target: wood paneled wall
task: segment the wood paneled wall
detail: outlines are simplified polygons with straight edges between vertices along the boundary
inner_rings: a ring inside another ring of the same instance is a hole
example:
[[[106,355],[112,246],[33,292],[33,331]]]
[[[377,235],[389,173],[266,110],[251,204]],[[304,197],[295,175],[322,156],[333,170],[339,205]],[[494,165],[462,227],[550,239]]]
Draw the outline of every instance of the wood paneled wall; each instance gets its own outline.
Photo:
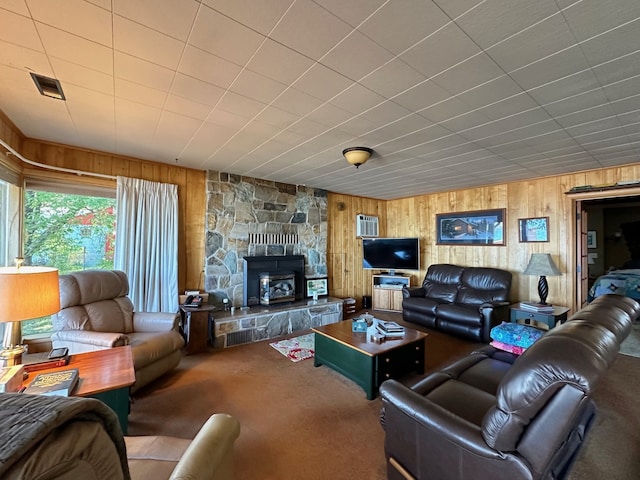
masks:
[[[329,237],[327,250],[330,261],[331,294],[340,297],[352,296],[360,301],[363,294],[371,294],[370,272],[362,269],[361,240],[355,237],[355,214],[360,213],[379,215],[381,223],[381,236],[418,236],[421,241],[421,271],[412,274],[412,285],[420,284],[429,265],[437,263],[450,263],[462,265],[495,267],[511,271],[515,275],[510,299],[515,300],[537,299],[537,277],[526,276],[521,273],[526,266],[531,253],[550,253],[564,275],[557,277],[548,277],[550,302],[572,307],[575,296],[575,216],[573,199],[565,194],[574,186],[606,184],[618,181],[640,179],[640,163],[626,166],[537,179],[427,195],[389,201],[357,198],[336,194],[329,194]],[[506,212],[505,246],[436,246],[434,214],[504,208]],[[543,243],[520,243],[518,235],[518,218],[549,216],[550,223],[550,241]],[[341,211],[338,204],[344,204]]]
[[[206,172],[177,166],[99,152],[27,139],[23,143],[21,154],[29,160],[53,166],[109,175],[118,175],[158,182],[176,184],[178,188],[179,206],[179,217],[178,285],[179,291],[203,288],[204,250],[204,230],[206,199],[205,194]],[[25,174],[33,176],[44,175],[57,178],[98,185],[115,187],[115,181],[98,179],[90,177],[79,177],[73,174],[61,173],[25,166]]]

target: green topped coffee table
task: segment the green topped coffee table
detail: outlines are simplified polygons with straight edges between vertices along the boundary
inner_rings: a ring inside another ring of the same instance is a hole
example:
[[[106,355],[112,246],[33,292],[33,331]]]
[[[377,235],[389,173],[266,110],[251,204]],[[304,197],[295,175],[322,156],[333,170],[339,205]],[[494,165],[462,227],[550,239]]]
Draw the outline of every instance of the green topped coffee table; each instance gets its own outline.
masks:
[[[315,351],[314,362],[315,366],[325,365],[347,377],[362,387],[365,391],[368,399],[374,399],[378,394],[378,389],[382,382],[391,378],[396,378],[414,371],[420,374],[424,373],[425,340],[428,334],[405,327],[405,335],[399,338],[389,339],[381,343],[376,343],[370,340],[368,332],[351,332],[351,321],[347,320],[311,329],[315,334]]]

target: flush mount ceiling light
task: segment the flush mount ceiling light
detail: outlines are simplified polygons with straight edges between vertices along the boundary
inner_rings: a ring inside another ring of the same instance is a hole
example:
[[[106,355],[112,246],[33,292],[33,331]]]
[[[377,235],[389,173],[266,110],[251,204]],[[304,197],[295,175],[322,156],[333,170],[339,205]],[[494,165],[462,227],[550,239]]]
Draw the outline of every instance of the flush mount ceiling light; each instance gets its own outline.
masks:
[[[343,154],[349,164],[356,166],[356,168],[363,164],[369,159],[373,152],[373,150],[369,148],[365,147],[351,147],[343,150],[342,154]]]
[[[56,79],[35,74],[36,73],[30,73],[33,80],[41,95],[61,100],[66,100],[59,81]]]

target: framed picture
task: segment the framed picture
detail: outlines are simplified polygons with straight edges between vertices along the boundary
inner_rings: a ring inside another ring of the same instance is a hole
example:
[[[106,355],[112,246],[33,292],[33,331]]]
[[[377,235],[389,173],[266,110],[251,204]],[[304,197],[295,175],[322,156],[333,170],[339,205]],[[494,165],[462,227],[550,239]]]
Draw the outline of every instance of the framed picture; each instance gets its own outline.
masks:
[[[504,234],[505,209],[497,209],[495,210],[487,210],[442,214],[436,214],[436,243],[440,245],[465,245],[502,246],[506,245]]]
[[[315,290],[318,296],[328,295],[328,281],[327,277],[321,277],[323,278],[306,279],[306,297],[312,297]]]
[[[587,248],[597,248],[597,239],[596,232],[597,231],[591,230],[587,232]]]
[[[534,218],[524,218],[518,220],[519,236],[519,242],[549,242],[549,217],[536,217]]]

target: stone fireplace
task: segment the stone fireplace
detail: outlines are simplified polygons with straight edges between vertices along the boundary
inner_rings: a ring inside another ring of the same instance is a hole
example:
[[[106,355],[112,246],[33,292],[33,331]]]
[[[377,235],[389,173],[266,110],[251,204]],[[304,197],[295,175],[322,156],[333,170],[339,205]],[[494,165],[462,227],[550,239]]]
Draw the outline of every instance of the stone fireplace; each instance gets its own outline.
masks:
[[[243,260],[243,290],[244,294],[243,306],[270,305],[304,299],[305,258],[301,255],[283,255],[279,256],[246,256]],[[268,294],[265,299],[262,288],[266,284]]]

